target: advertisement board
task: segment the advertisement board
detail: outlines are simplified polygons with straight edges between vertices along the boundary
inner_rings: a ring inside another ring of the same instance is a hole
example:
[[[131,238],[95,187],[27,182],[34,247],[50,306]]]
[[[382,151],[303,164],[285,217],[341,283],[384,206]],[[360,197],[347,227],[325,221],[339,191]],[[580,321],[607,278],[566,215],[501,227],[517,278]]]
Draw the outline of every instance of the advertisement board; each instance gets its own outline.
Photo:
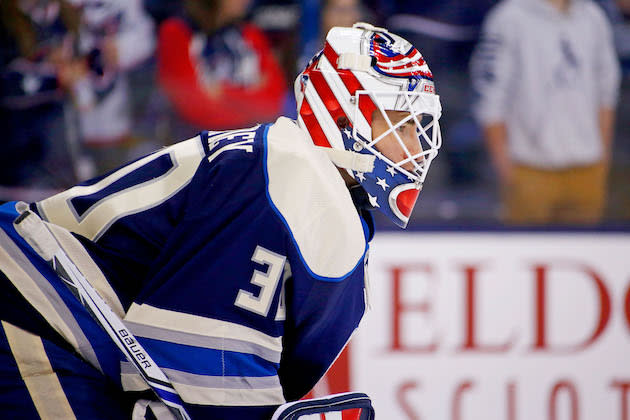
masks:
[[[350,387],[371,395],[378,418],[410,420],[600,420],[630,420],[630,235],[606,233],[417,233],[380,234],[372,242],[369,264],[369,310],[352,342],[349,354]]]

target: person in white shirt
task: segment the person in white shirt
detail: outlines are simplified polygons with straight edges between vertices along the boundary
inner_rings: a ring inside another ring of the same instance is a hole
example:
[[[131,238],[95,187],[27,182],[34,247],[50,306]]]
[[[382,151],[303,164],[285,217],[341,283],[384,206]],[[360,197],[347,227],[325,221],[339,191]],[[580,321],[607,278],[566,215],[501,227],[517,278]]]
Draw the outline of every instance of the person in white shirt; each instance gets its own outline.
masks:
[[[485,20],[481,39],[471,59],[472,83],[476,94],[475,115],[483,129],[492,163],[499,177],[504,208],[504,221],[510,223],[542,224],[547,223],[596,223],[600,221],[605,207],[606,181],[610,158],[615,110],[620,79],[619,64],[615,55],[611,28],[602,10],[590,0],[504,0],[491,10]]]

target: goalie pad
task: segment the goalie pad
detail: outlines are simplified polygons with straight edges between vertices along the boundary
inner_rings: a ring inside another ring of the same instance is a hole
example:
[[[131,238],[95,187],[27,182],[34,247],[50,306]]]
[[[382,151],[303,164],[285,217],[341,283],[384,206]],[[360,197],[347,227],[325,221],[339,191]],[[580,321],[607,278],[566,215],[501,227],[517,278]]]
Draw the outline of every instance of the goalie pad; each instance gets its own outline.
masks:
[[[352,392],[326,396],[321,398],[302,400],[284,404],[279,407],[274,414],[271,420],[375,420],[375,413],[370,399],[365,393],[353,393]]]

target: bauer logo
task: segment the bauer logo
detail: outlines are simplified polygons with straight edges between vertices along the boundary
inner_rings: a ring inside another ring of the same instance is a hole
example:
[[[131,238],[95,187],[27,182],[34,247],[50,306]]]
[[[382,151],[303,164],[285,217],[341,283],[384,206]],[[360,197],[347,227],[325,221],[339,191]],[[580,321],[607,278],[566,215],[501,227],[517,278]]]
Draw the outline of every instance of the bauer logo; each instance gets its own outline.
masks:
[[[141,364],[144,368],[148,368],[152,366],[142,349],[134,339],[129,333],[126,329],[120,329],[118,332],[119,336],[122,340],[125,346],[134,356],[139,364]]]

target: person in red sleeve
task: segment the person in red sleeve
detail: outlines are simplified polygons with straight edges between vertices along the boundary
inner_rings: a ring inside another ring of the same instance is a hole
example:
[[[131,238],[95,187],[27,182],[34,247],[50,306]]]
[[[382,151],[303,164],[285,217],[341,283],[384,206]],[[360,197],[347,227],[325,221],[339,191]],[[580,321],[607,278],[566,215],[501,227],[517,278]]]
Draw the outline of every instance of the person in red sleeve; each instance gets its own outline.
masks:
[[[158,53],[158,71],[160,84],[180,117],[192,125],[217,129],[225,129],[272,120],[280,114],[287,87],[281,70],[263,33],[253,25],[243,21],[251,2],[247,0],[185,0],[186,15],[182,18],[176,16],[163,22],[159,30]]]

